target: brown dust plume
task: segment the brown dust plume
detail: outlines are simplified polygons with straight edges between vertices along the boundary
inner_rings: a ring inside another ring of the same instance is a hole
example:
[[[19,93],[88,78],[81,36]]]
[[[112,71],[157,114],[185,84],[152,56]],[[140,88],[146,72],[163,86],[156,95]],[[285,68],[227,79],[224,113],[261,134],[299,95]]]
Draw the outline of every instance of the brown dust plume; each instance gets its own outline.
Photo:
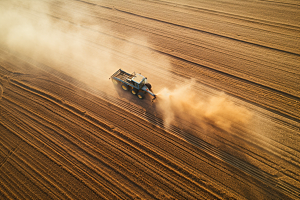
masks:
[[[201,126],[207,122],[211,123],[227,131],[230,129],[233,124],[237,123],[242,125],[246,125],[250,120],[252,116],[251,112],[245,108],[237,105],[230,101],[225,93],[220,93],[216,96],[207,99],[199,97],[199,95],[193,90],[193,86],[196,84],[194,80],[191,80],[180,86],[178,86],[174,89],[170,90],[166,88],[162,89],[158,94],[159,98],[158,106],[164,115],[166,126],[170,125],[176,118],[183,119],[191,122]]]

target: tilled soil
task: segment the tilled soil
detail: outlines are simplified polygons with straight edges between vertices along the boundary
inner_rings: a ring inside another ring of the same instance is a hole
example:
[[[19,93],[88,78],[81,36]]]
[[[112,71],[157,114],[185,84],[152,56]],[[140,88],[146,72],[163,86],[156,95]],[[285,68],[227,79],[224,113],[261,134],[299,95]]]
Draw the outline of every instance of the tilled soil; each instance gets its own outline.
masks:
[[[76,0],[58,1],[6,1],[0,2],[0,23],[2,27],[0,45],[0,189],[1,199],[300,199],[300,139],[299,40],[300,26],[298,1],[240,1],[236,0],[216,1],[152,1]],[[142,100],[112,84],[109,78],[119,67],[131,73],[135,71],[147,76],[158,98],[152,103],[150,95]]]

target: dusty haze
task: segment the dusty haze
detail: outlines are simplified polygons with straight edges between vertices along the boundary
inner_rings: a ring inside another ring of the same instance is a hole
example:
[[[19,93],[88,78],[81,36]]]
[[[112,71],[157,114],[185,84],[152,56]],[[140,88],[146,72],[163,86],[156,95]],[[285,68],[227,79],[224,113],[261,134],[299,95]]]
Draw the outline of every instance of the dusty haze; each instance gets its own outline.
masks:
[[[108,80],[108,75],[117,70],[118,66],[113,60],[113,55],[111,51],[103,47],[95,45],[88,41],[83,39],[84,37],[89,38],[96,38],[101,45],[105,42],[105,46],[111,45],[109,40],[104,41],[98,36],[97,38],[97,32],[93,32],[89,30],[62,20],[57,20],[50,15],[53,11],[49,5],[41,1],[20,1],[16,0],[1,2],[0,11],[0,26],[2,27],[0,31],[0,44],[9,50],[26,55],[40,62],[46,63],[53,68],[76,78],[88,82],[99,82],[104,80]],[[80,14],[71,12],[66,5],[61,3],[61,12],[73,19],[81,22],[89,20],[89,24],[92,24],[96,30],[101,30],[101,26],[97,22],[85,17],[85,10],[83,7]],[[42,9],[43,13],[38,12]],[[54,0],[52,3],[56,3]],[[49,15],[43,14],[48,13]]]
[[[38,61],[45,63],[54,68],[68,75],[90,84],[96,85],[98,89],[103,89],[109,84],[108,77],[118,69],[123,67],[122,63],[115,61],[114,52],[106,47],[118,48],[119,51],[130,57],[133,56],[145,60],[156,59],[156,66],[139,67],[147,74],[153,73],[155,67],[159,70],[159,65],[169,68],[171,63],[165,58],[150,57],[153,54],[140,54],[133,43],[137,40],[145,46],[149,46],[146,36],[133,35],[132,38],[128,38],[129,43],[125,45],[119,44],[112,40],[108,40],[102,37],[101,32],[104,28],[99,24],[91,19],[86,17],[88,12],[83,7],[80,13],[73,13],[69,11],[67,5],[61,3],[61,9],[60,11],[79,22],[87,23],[99,32],[96,32],[68,22],[57,21],[51,15],[53,11],[49,5],[39,1],[2,1],[0,8],[0,26],[2,27],[0,31],[0,44],[9,50],[26,55]],[[166,125],[170,124],[175,117],[184,118],[200,125],[205,121],[211,122],[228,131],[233,123],[237,123],[246,124],[250,119],[252,114],[244,108],[237,106],[228,100],[225,94],[222,93],[210,99],[204,100],[199,100],[195,91],[192,90],[192,86],[196,84],[195,81],[190,81],[171,90],[167,88],[161,89],[157,85],[154,81],[154,91],[158,91],[158,102],[159,108],[165,116]],[[125,70],[129,72],[138,70],[138,67],[127,65]],[[82,38],[89,38],[100,45],[96,45]],[[40,14],[40,10],[49,15]]]
[[[107,78],[120,68],[124,69],[130,73],[134,71],[146,73],[146,71],[153,72],[155,67],[159,71],[159,66],[170,67],[169,61],[165,58],[156,54],[142,54],[136,44],[141,44],[146,48],[150,46],[147,41],[147,37],[142,35],[132,34],[125,42],[109,36],[105,35],[110,27],[102,26],[99,21],[92,17],[87,17],[94,13],[84,7],[80,8],[80,12],[73,12],[69,10],[68,5],[54,0],[46,2],[29,0],[22,1],[18,0],[8,1],[9,0],[0,2],[0,26],[2,27],[0,31],[0,45],[11,51],[26,55],[41,63],[45,63],[55,69],[84,82],[102,89],[105,89],[110,83]],[[145,66],[133,66],[129,60],[132,57],[148,61],[155,60],[157,65]],[[62,13],[72,21],[76,21],[79,24],[75,24],[62,20],[58,20],[53,17],[58,13]],[[51,4],[56,4],[60,5],[60,10],[52,8]],[[119,59],[121,53],[124,59]]]
[[[197,83],[193,80],[188,80],[185,84],[178,86],[174,89],[170,90],[166,88],[162,89],[159,93],[159,107],[162,111],[164,113],[166,125],[171,124],[175,117],[189,121],[201,126],[204,126],[204,122],[209,122],[227,131],[231,128],[232,124],[237,123],[243,125],[247,125],[251,119],[253,114],[245,108],[237,105],[230,101],[225,93],[220,93],[216,96],[211,97],[207,99],[200,96],[193,90],[193,86]]]

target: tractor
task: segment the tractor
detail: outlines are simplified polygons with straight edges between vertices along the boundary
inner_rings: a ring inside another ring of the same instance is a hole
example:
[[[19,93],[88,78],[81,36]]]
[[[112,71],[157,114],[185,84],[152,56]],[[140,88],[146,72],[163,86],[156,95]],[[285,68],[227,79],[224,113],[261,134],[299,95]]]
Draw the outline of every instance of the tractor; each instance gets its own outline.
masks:
[[[132,94],[135,95],[140,99],[146,98],[145,97],[145,93],[148,93],[154,97],[152,100],[153,102],[156,98],[156,95],[153,93],[151,84],[149,82],[148,84],[147,78],[138,73],[137,74],[134,72],[131,74],[126,72],[121,69],[120,69],[114,73],[110,78],[115,85],[117,85],[121,84],[121,88],[126,91],[131,91]]]

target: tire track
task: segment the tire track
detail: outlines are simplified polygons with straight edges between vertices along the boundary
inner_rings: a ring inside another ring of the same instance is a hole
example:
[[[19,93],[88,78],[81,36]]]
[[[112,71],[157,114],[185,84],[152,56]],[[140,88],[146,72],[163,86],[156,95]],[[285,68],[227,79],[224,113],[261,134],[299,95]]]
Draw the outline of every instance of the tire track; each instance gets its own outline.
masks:
[[[18,146],[9,151],[9,153],[7,155],[0,164],[0,171],[2,167],[14,153],[18,150],[19,146],[20,145],[16,145]]]

